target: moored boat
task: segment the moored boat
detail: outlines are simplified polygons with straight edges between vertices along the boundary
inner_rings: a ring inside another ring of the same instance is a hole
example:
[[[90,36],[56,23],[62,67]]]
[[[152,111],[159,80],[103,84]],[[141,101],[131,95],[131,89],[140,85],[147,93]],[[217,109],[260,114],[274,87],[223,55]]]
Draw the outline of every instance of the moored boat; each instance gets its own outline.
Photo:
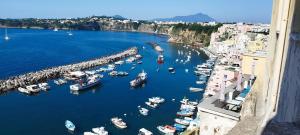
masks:
[[[49,90],[50,88],[49,84],[47,83],[42,83],[38,84],[39,88],[43,90]]]
[[[157,62],[159,64],[165,63],[164,62],[164,56],[162,55],[158,55]]]
[[[181,124],[175,123],[174,126],[175,128],[179,128],[184,129],[186,128],[186,126]]]
[[[188,110],[183,110],[181,111],[176,113],[176,115],[181,116],[192,116],[194,113],[192,111]]]
[[[158,106],[156,103],[149,102],[146,102],[144,103],[150,107],[155,108]]]
[[[31,94],[31,91],[25,88],[21,87],[19,87],[18,90],[19,91],[23,93],[30,94]]]
[[[32,92],[33,93],[37,93],[41,91],[41,88],[37,85],[28,85],[30,86],[26,86],[26,89]]]
[[[111,117],[111,122],[117,127],[123,129],[127,128],[127,126],[125,122],[120,118],[116,117],[112,118]]]
[[[153,98],[149,98],[149,101],[153,103],[159,104],[164,102],[166,100],[164,98],[158,97],[151,97]]]
[[[108,131],[106,131],[104,127],[99,127],[95,128],[92,128],[92,131],[98,135],[108,135]]]
[[[189,90],[192,92],[199,92],[204,90],[201,88],[190,87]]]
[[[167,126],[158,126],[157,129],[161,132],[165,134],[169,134],[167,135],[171,134],[174,134],[176,131],[177,130],[173,127],[169,125],[165,125]]]
[[[98,134],[91,132],[84,132],[83,135],[98,135]]]
[[[181,124],[187,126],[190,124],[190,121],[183,119],[176,118],[174,119],[176,123]]]
[[[67,120],[65,122],[65,127],[70,131],[74,131],[76,127],[75,126],[71,121]]]
[[[141,128],[139,131],[138,135],[152,135],[154,134],[150,131],[144,128]]]
[[[54,80],[54,83],[58,85],[61,85],[67,83],[67,81],[63,79],[57,79],[59,80]]]

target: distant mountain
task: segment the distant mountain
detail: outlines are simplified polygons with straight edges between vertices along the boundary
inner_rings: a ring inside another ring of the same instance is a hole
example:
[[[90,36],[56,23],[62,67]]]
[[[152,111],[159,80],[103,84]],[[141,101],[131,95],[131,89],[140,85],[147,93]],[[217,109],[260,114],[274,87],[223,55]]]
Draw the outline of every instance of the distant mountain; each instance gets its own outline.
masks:
[[[153,21],[170,21],[177,22],[181,21],[186,22],[209,22],[214,21],[216,20],[205,14],[199,13],[198,13],[199,14],[184,16],[177,16],[170,18],[163,18],[153,19]]]
[[[126,18],[120,15],[115,15],[111,17],[122,20],[126,20]]]

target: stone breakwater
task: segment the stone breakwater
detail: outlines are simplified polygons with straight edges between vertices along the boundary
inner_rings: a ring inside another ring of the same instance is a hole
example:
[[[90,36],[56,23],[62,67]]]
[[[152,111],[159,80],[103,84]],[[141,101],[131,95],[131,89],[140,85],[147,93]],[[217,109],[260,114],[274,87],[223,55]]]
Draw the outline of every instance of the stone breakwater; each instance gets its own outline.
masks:
[[[138,48],[134,47],[123,51],[119,53],[114,54],[91,60],[78,63],[55,67],[50,68],[34,72],[27,73],[22,75],[10,77],[6,80],[0,80],[0,92],[4,92],[6,91],[15,89],[19,87],[23,87],[27,85],[43,82],[49,79],[53,79],[61,77],[64,74],[70,71],[84,70],[92,68],[97,66],[101,66],[109,63],[114,62],[127,57],[129,56],[136,55],[138,52]]]

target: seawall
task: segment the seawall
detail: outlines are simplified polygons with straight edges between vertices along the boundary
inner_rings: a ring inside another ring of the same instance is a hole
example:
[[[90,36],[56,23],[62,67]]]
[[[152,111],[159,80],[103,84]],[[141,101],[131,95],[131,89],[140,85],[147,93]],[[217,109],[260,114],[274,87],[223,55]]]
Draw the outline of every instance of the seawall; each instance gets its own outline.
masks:
[[[60,77],[65,73],[70,72],[68,71],[84,70],[98,66],[104,65],[125,58],[129,56],[135,55],[138,53],[138,49],[135,47],[133,47],[118,53],[91,60],[78,63],[55,67],[50,68],[34,72],[27,73],[22,75],[16,76],[11,77],[6,80],[0,80],[0,92],[3,92],[15,89],[19,87],[23,87],[27,85],[38,83],[51,79],[59,78]]]

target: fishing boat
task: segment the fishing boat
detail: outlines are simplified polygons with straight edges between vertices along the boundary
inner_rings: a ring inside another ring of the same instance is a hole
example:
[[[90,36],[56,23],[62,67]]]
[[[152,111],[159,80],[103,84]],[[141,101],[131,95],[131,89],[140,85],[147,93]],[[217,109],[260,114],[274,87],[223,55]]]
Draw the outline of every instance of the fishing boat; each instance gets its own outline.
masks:
[[[95,128],[92,128],[92,131],[98,135],[108,135],[108,131],[106,131],[104,127],[99,127]]]
[[[137,77],[135,77],[137,78],[131,81],[130,82],[131,87],[136,87],[142,84],[146,81],[147,77],[147,73],[143,71],[140,73],[139,73]]]
[[[112,118],[111,117],[111,122],[117,127],[123,129],[127,128],[127,126],[125,122],[120,118],[116,117]]]
[[[185,116],[183,117],[188,116],[192,116],[194,113],[191,111],[186,110],[182,110],[182,111],[176,113],[176,115],[181,116]]]
[[[141,114],[145,116],[147,116],[149,111],[148,109],[144,108],[139,108],[140,115]]]
[[[174,121],[179,124],[187,126],[190,124],[190,121],[188,120],[176,118],[175,117]]]
[[[50,88],[49,84],[47,83],[42,83],[38,84],[39,88],[43,90],[49,90]]]
[[[5,30],[5,34],[4,38],[5,40],[9,40],[9,37],[7,33],[7,27]]]
[[[65,127],[70,131],[74,131],[76,127],[75,126],[71,121],[67,120],[65,122]]]
[[[139,131],[138,135],[152,135],[154,134],[150,131],[144,128],[141,128]]]
[[[199,92],[204,90],[201,88],[190,87],[189,90],[192,92]]]
[[[94,75],[86,78],[88,79],[85,81],[80,80],[80,83],[74,84],[75,85],[70,85],[70,89],[76,91],[84,90],[85,89],[98,85],[100,83],[100,79],[99,75]]]
[[[157,62],[159,64],[165,63],[164,62],[164,56],[162,55],[158,55]]]
[[[57,79],[59,80],[54,80],[54,83],[58,85],[61,85],[67,83],[67,81],[63,79]]]
[[[167,135],[171,134],[174,134],[176,131],[177,130],[173,127],[169,125],[165,125],[167,126],[158,126],[157,129],[161,132],[165,134],[169,134]]]
[[[187,127],[185,125],[181,125],[181,124],[176,123],[173,125],[176,129],[177,128],[185,129]]]
[[[150,107],[155,108],[159,105],[158,104],[151,102],[146,102],[144,103]]]
[[[164,98],[158,97],[151,97],[153,98],[149,98],[149,101],[153,103],[159,104],[164,102],[166,100]]]

